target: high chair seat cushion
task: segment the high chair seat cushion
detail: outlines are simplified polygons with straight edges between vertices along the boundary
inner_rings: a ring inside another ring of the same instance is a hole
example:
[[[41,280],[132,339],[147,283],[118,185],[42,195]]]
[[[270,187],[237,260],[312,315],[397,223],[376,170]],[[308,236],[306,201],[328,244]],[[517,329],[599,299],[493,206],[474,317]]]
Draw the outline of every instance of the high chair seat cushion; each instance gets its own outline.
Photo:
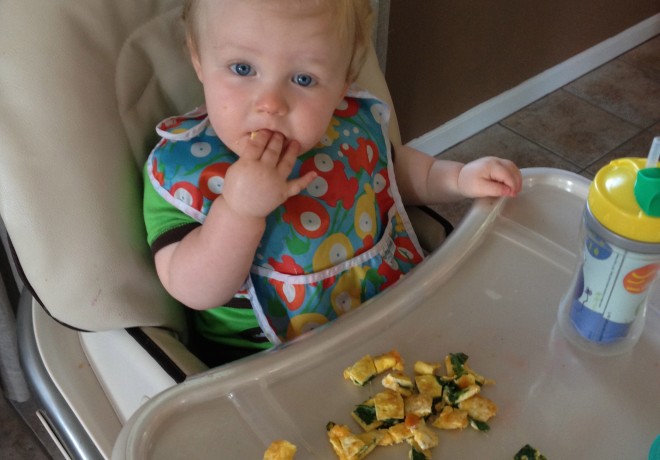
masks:
[[[141,208],[142,196],[141,167],[156,138],[154,125],[165,116],[181,112],[201,102],[201,88],[185,57],[179,0],[88,0],[84,3],[62,0],[0,2],[0,153],[0,211],[29,284],[50,314],[62,323],[85,330],[102,330],[135,326],[162,326],[180,331],[185,330],[184,310],[165,293],[156,277],[146,240]]]

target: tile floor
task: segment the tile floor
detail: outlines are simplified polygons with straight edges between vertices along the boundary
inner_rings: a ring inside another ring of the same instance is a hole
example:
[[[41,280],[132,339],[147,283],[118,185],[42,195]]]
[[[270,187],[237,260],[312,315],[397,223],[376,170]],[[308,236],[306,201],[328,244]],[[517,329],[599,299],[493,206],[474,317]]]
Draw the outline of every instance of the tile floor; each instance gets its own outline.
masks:
[[[487,155],[495,155],[510,159],[521,167],[550,167],[568,170],[592,178],[599,169],[615,158],[630,156],[646,157],[654,136],[660,136],[660,35],[652,39],[535,102],[439,155],[443,158],[465,162]],[[469,201],[437,207],[439,211],[456,225],[469,206]]]
[[[551,167],[569,170],[592,178],[598,169],[614,158],[626,156],[646,156],[653,137],[660,136],[660,35],[643,44],[532,104],[441,154],[441,157],[465,162],[486,155],[495,155],[511,159],[521,167]],[[39,443],[14,409],[4,398],[0,398],[0,458],[10,460],[60,458],[51,445],[45,448]],[[456,225],[471,203],[464,201],[451,206],[444,206],[439,209]],[[18,408],[26,413],[25,405]]]

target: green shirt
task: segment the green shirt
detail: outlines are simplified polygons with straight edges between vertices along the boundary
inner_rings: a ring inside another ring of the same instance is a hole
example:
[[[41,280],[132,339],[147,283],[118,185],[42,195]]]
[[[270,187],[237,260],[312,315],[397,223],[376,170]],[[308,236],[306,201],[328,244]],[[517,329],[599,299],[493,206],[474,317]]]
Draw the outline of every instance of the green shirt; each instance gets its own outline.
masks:
[[[203,311],[194,310],[194,324],[196,331],[209,340],[235,347],[261,349],[271,348],[271,344],[262,334],[253,310],[245,303],[234,303]],[[160,249],[169,244],[180,241],[186,234],[200,224],[191,217],[177,209],[158,194],[151,184],[146,166],[144,170],[144,218],[147,231],[147,240],[154,254]]]

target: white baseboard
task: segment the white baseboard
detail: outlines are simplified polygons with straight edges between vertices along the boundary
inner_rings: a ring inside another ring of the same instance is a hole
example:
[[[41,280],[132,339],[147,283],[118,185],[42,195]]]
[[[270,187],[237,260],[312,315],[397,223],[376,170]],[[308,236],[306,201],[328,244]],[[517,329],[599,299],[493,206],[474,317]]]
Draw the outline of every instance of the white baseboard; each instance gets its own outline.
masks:
[[[453,146],[537,100],[633,48],[660,33],[660,14],[656,14],[640,23],[553,67],[509,90],[473,108],[435,129],[409,142],[408,145],[428,154],[435,155]]]

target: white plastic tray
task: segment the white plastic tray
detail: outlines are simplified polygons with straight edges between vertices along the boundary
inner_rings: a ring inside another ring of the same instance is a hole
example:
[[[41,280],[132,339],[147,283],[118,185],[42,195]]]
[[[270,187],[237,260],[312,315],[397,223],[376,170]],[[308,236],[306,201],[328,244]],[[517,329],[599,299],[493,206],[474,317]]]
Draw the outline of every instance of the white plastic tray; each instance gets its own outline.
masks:
[[[579,223],[589,183],[576,174],[545,168],[524,170],[524,190],[516,200],[479,200],[444,245],[402,282],[353,313],[285,347],[198,376],[159,395],[140,409],[124,428],[115,446],[114,459],[261,459],[267,446],[275,439],[286,439],[298,446],[297,459],[334,457],[324,429],[329,420],[359,429],[350,416],[353,406],[381,389],[379,380],[361,389],[342,379],[342,370],[367,353],[374,355],[396,348],[411,367],[414,360],[440,361],[449,351],[469,354],[471,365],[478,372],[498,382],[483,392],[500,407],[487,434],[468,429],[461,432],[439,431],[440,445],[433,450],[433,459],[475,458],[511,459],[518,449],[529,442],[549,458],[646,459],[652,442],[660,432],[660,312],[649,308],[645,332],[632,354],[606,359],[575,350],[564,340],[556,326],[557,307],[575,266]],[[378,448],[368,457],[374,460],[407,459],[408,445]]]

